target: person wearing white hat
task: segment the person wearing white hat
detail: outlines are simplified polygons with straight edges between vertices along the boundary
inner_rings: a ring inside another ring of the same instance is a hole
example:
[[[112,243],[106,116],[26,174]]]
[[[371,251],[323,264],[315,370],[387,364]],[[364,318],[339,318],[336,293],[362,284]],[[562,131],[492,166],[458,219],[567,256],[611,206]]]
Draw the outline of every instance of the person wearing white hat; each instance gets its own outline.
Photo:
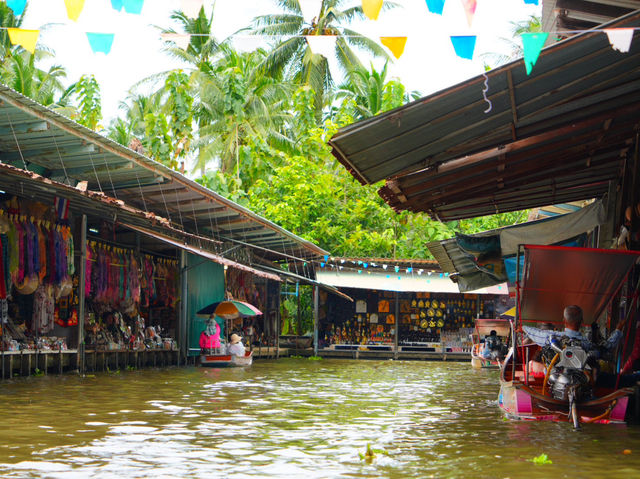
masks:
[[[245,348],[241,341],[242,337],[235,333],[231,335],[229,343],[228,352],[229,355],[234,355],[242,357],[246,356],[245,355]]]

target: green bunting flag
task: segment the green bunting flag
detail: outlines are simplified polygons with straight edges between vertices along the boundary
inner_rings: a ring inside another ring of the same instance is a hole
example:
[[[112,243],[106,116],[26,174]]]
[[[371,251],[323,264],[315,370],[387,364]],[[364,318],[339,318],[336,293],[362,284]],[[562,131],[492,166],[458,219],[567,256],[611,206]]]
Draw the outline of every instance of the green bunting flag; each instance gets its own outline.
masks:
[[[541,32],[539,33],[524,33],[521,35],[523,44],[524,60],[527,76],[531,73],[533,67],[536,63],[541,50],[549,34],[545,32]]]

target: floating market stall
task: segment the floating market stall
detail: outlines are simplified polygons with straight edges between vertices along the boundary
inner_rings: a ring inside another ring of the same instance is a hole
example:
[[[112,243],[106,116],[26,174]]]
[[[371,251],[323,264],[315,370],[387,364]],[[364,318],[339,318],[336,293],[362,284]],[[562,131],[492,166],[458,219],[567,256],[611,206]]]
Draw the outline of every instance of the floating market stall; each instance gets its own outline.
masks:
[[[505,284],[464,294],[459,293],[456,285],[437,266],[436,262],[423,260],[411,261],[404,260],[332,258],[317,274],[319,280],[337,287],[355,301],[349,302],[335,295],[320,294],[318,336],[318,352],[325,356],[414,358],[418,359],[456,357],[467,360],[472,344],[473,320],[478,317],[492,318],[511,307],[512,303]]]

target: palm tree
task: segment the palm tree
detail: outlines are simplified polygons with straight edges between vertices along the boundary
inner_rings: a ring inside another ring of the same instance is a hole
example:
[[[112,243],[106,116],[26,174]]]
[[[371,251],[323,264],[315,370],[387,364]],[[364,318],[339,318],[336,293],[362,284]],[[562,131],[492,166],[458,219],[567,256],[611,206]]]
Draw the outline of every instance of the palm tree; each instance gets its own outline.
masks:
[[[511,39],[501,38],[499,39],[507,45],[510,53],[506,54],[491,52],[482,54],[481,57],[488,62],[492,63],[496,66],[500,66],[523,56],[523,48],[520,38],[523,33],[536,33],[542,31],[541,17],[534,15],[530,15],[527,19],[516,22],[510,21]]]
[[[221,172],[230,172],[234,170],[240,176],[240,153],[244,146],[267,145],[270,141],[283,141],[281,130],[289,116],[286,111],[290,92],[288,85],[279,79],[264,75],[261,67],[267,55],[262,48],[252,52],[240,53],[227,46],[223,46],[224,57],[215,65],[215,69],[211,73],[201,72],[194,76],[197,87],[199,104],[196,115],[199,126],[197,146],[199,150],[196,168],[203,172],[211,160],[218,159]],[[243,165],[243,169],[247,169],[252,165]]]
[[[410,101],[420,98],[420,92],[406,92],[404,85],[396,80],[387,80],[387,62],[382,69],[379,73],[372,64],[370,71],[362,67],[354,69],[348,73],[346,82],[339,86],[335,94],[335,98],[342,101],[342,108],[346,108],[357,120],[368,118],[402,105]]]
[[[6,2],[2,2],[0,5],[0,65],[4,64],[5,60],[12,55],[12,45],[10,41],[7,29],[10,28],[19,28],[22,24],[24,14],[18,17],[15,16],[13,10],[7,6]]]
[[[173,11],[170,18],[180,24],[182,31],[177,32],[171,28],[167,29],[161,28],[161,33],[182,33],[191,35],[188,48],[184,50],[171,41],[166,42],[165,52],[174,58],[181,60],[191,67],[191,69],[203,72],[211,72],[213,59],[219,51],[220,47],[220,43],[212,36],[213,10],[210,18],[207,18],[203,8],[201,8],[198,17],[194,19],[188,17],[181,11]]]
[[[376,42],[346,27],[354,20],[365,18],[362,7],[356,6],[340,10],[346,0],[322,0],[318,14],[310,24],[305,24],[300,5],[298,0],[275,0],[284,13],[256,17],[251,28],[253,34],[257,35],[276,36],[278,42],[265,60],[264,65],[265,71],[270,75],[283,74],[294,82],[311,86],[316,94],[315,104],[317,118],[320,119],[325,94],[334,84],[327,59],[319,55],[314,55],[307,46],[304,36],[315,35],[336,35],[336,58],[341,69],[345,72],[362,66],[354,47],[364,51],[373,56],[390,59],[384,49]],[[393,8],[398,5],[391,2],[385,2],[385,8]]]
[[[46,106],[56,104],[57,98],[62,96],[66,89],[61,80],[66,78],[66,71],[61,65],[52,65],[47,71],[36,68],[36,60],[54,56],[48,52],[37,48],[34,55],[18,47],[5,59],[0,72],[0,79],[7,85],[22,94]]]

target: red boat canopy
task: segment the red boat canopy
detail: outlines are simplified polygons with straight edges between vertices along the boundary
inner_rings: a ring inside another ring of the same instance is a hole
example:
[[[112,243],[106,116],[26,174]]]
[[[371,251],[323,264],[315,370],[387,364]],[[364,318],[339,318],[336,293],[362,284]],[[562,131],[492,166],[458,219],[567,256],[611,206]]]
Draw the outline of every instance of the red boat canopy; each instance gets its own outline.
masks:
[[[584,319],[583,324],[588,325],[598,318],[618,289],[640,255],[640,251],[628,251],[552,246],[526,245],[521,295],[521,320],[558,323],[563,321],[563,311],[566,306],[575,304],[582,308]]]

